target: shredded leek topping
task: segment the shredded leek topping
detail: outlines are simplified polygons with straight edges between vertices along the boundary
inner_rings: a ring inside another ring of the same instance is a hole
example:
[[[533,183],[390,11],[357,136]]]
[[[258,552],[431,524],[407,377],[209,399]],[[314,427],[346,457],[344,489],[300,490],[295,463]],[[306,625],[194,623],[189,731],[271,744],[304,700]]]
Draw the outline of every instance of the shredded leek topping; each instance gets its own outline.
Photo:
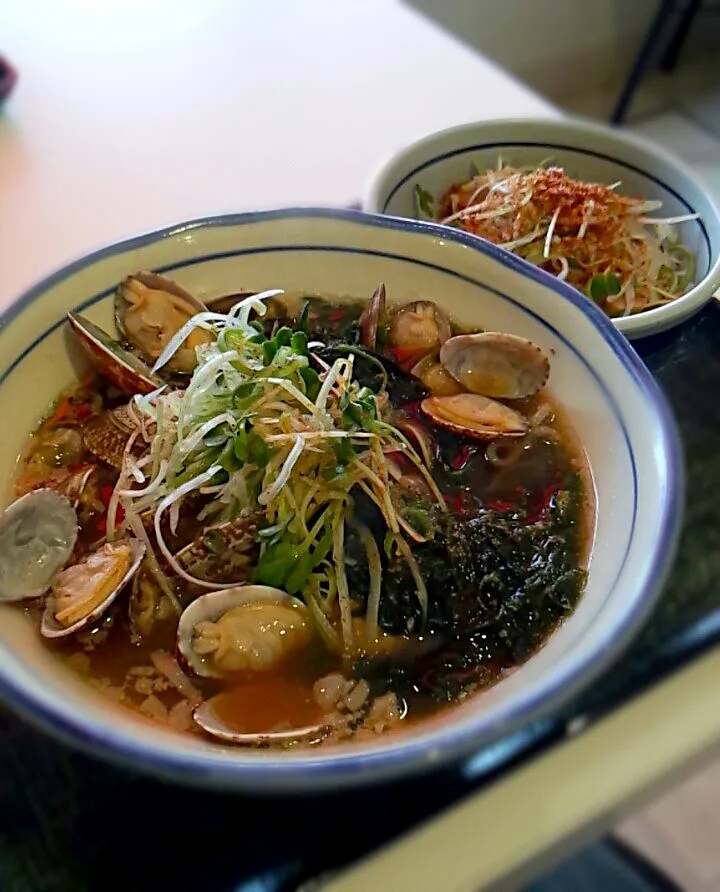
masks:
[[[608,186],[571,179],[560,167],[517,168],[505,165],[500,158],[496,169],[474,173],[468,181],[453,185],[441,199],[436,210],[433,197],[418,184],[415,189],[416,209],[425,215],[478,235],[519,255],[578,288],[613,317],[633,314],[667,304],[686,293],[695,281],[695,260],[691,252],[680,243],[675,225],[696,219],[696,213],[662,218],[647,216],[660,210],[661,202],[617,194],[618,183]]]
[[[191,496],[206,496],[200,519],[211,526],[235,519],[245,509],[265,512],[260,531],[261,549],[254,579],[305,599],[323,641],[330,649],[348,654],[353,648],[352,607],[345,568],[344,541],[346,522],[358,528],[368,556],[369,578],[367,617],[369,629],[376,632],[382,573],[378,550],[367,528],[354,520],[352,489],[358,486],[378,507],[398,555],[405,559],[414,578],[423,615],[427,613],[427,593],[406,538],[424,541],[402,513],[390,484],[386,453],[403,453],[421,472],[439,506],[447,508],[425,462],[402,433],[382,416],[385,401],[353,379],[354,352],[350,350],[330,366],[313,362],[305,332],[282,326],[268,338],[259,319],[265,314],[264,300],[278,293],[273,291],[243,299],[228,314],[208,313],[197,314],[173,337],[153,369],[162,369],[196,326],[212,333],[212,340],[196,347],[198,366],[185,390],[164,388],[134,398],[131,409],[148,449],[140,458],[128,450],[110,503],[114,517],[122,505],[125,526],[136,532],[144,529],[140,517],[151,514],[157,548],[178,576],[205,589],[228,587],[197,578],[180,565],[166,541],[165,513],[174,531],[183,502]],[[154,566],[160,568],[147,535],[142,533]]]

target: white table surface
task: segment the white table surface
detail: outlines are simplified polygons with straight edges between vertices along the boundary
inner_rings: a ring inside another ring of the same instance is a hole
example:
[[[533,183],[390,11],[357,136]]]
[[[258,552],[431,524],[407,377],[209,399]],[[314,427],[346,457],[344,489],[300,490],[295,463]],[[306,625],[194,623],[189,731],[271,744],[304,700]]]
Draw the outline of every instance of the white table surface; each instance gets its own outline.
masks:
[[[406,5],[395,0],[29,0],[1,0],[0,5],[0,49],[19,70],[18,88],[0,118],[0,307],[38,279],[69,260],[110,241],[205,214],[298,204],[341,205],[357,199],[370,172],[397,148],[430,131],[477,118],[554,115],[552,107],[519,82],[438,29]]]

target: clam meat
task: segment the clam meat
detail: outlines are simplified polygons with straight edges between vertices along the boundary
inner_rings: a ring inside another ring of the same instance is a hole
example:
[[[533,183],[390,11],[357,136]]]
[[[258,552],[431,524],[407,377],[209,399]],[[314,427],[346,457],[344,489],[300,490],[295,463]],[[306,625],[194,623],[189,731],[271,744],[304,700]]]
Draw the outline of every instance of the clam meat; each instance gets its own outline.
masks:
[[[411,368],[410,373],[419,379],[434,396],[446,396],[461,393],[464,389],[458,382],[442,365],[437,354],[430,354],[422,359]]]
[[[452,331],[450,321],[446,313],[432,301],[416,301],[401,306],[391,318],[388,339],[390,345],[405,354],[419,357],[435,351],[451,337]]]
[[[207,310],[206,305],[170,279],[152,272],[139,272],[128,277],[120,284],[115,297],[115,317],[117,328],[144,361],[153,365],[171,339],[190,318]],[[189,334],[182,347],[178,349],[167,365],[168,371],[188,375],[192,373],[196,365],[195,347],[212,340],[212,333],[197,327]]]
[[[378,327],[385,314],[386,302],[386,290],[384,284],[381,283],[376,289],[367,305],[364,309],[359,319],[360,340],[362,345],[369,348],[375,349],[377,341]]]
[[[128,584],[139,567],[145,554],[145,544],[133,539],[125,539],[114,542],[106,542],[79,562],[64,569],[54,578],[41,623],[41,634],[49,638],[63,637],[78,631],[101,617]]]
[[[275,667],[291,654],[301,651],[309,644],[313,636],[313,624],[307,609],[301,601],[280,590],[261,585],[250,585],[216,591],[200,596],[187,607],[180,618],[177,634],[178,649],[196,675],[208,677],[220,677],[244,670],[260,672]]]
[[[85,448],[95,456],[118,470],[122,468],[126,448],[130,437],[137,428],[126,406],[120,406],[113,409],[105,411],[90,422],[84,430],[83,437]]]

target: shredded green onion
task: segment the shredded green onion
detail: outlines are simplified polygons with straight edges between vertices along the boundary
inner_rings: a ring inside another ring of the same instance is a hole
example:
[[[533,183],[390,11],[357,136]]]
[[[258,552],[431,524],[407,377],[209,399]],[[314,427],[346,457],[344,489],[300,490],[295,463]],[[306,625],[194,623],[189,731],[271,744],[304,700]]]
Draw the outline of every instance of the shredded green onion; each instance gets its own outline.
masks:
[[[403,433],[382,418],[377,398],[387,387],[387,372],[376,357],[359,347],[340,345],[341,357],[319,374],[310,364],[306,314],[295,329],[277,323],[271,336],[256,318],[265,315],[264,299],[282,292],[271,291],[241,299],[228,314],[206,312],[193,317],[172,339],[155,364],[157,370],[168,363],[196,326],[214,333],[214,338],[196,348],[197,368],[185,390],[164,387],[134,400],[133,410],[148,451],[141,459],[127,454],[111,502],[114,513],[122,500],[127,524],[139,536],[141,512],[151,511],[157,547],[178,577],[207,590],[227,587],[197,578],[180,565],[165,540],[162,521],[167,511],[174,530],[184,501],[190,496],[206,498],[198,519],[216,524],[232,520],[248,507],[265,513],[259,534],[260,556],[255,571],[255,580],[290,591],[304,600],[323,641],[332,651],[352,652],[353,640],[352,612],[345,561],[345,524],[354,523],[367,554],[370,576],[365,617],[369,637],[377,636],[382,573],[379,549],[367,527],[352,519],[352,490],[359,487],[379,508],[393,542],[411,569],[425,617],[428,597],[400,528],[419,539],[392,500],[385,452],[400,451],[419,469],[440,507],[447,507],[427,467],[427,456],[421,457]],[[381,382],[377,393],[353,380],[354,355],[362,355],[379,368]],[[177,598],[145,536],[151,568],[168,599],[179,609]]]

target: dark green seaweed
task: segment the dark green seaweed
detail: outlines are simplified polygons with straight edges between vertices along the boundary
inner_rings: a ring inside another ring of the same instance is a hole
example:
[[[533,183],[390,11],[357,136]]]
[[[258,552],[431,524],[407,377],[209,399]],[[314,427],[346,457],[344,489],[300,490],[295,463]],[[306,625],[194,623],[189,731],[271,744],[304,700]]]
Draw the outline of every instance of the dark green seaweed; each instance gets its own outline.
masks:
[[[430,434],[436,458],[433,474],[451,509],[449,514],[421,499],[396,492],[396,510],[427,540],[412,549],[428,591],[427,615],[423,615],[413,579],[405,559],[394,548],[378,508],[357,488],[353,490],[354,520],[364,524],[376,539],[383,563],[379,624],[386,633],[407,638],[407,644],[388,656],[358,660],[352,671],[369,681],[375,694],[391,690],[403,697],[447,702],[495,681],[503,671],[522,662],[535,652],[561,620],[572,612],[582,592],[586,575],[582,565],[583,482],[557,444],[539,441],[510,468],[496,469],[485,460],[483,446],[432,427],[419,407],[428,392],[422,383],[385,353],[360,346],[358,320],[364,305],[360,302],[340,306],[308,296],[294,325],[306,334],[319,365],[331,365],[337,358],[354,354],[353,378],[376,394],[385,390],[398,417],[423,428]],[[365,615],[369,576],[366,553],[354,523],[348,523],[345,534],[346,569],[355,616]]]
[[[582,489],[579,479],[572,478],[566,488],[554,494],[540,517],[529,523],[527,512],[481,509],[471,518],[434,513],[434,538],[414,548],[414,554],[427,585],[429,602],[425,635],[439,637],[444,644],[435,651],[417,660],[399,665],[392,657],[359,662],[354,672],[373,681],[375,688],[423,694],[442,701],[455,699],[463,690],[489,683],[504,669],[526,660],[543,642],[557,624],[573,610],[585,585],[586,572],[581,567],[581,538],[577,523],[581,514]],[[414,585],[406,564],[395,556],[388,564],[384,579],[379,621],[384,631],[397,635],[417,635],[422,629],[422,618]]]
[[[346,357],[351,353],[354,357],[353,376],[361,386],[365,386],[377,393],[383,388],[387,390],[391,403],[397,407],[417,402],[428,396],[429,392],[418,378],[406,372],[392,359],[378,351],[332,339],[325,346],[316,348],[312,351],[330,366],[337,358]]]

